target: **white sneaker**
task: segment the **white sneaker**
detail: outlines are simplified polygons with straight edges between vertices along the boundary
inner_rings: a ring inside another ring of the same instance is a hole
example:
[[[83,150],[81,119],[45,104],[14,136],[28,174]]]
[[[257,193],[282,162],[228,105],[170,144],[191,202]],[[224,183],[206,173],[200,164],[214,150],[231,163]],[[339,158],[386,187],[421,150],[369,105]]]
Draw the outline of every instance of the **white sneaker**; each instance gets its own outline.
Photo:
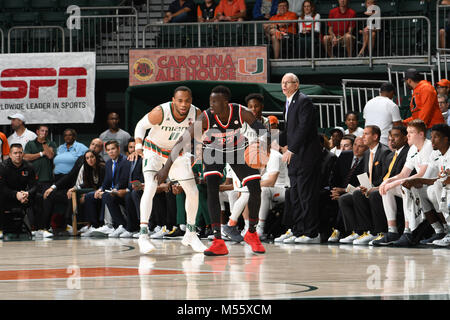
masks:
[[[353,241],[359,237],[359,234],[358,234],[354,232],[351,233],[353,234],[351,234],[345,238],[339,240],[340,243],[353,243]]]
[[[112,232],[108,234],[108,237],[111,238],[119,238],[119,237],[122,233],[126,232],[126,230],[121,224],[119,227]]]
[[[160,230],[154,233],[149,237],[152,239],[162,239],[165,235],[169,233],[169,232],[166,227],[167,226],[163,226]]]
[[[161,226],[156,226],[151,232],[149,229],[149,235],[155,234],[155,233],[159,232],[162,228]]]
[[[114,228],[107,226],[109,225],[105,225],[103,226],[98,228],[93,231],[92,230],[91,236],[107,236],[111,233],[114,232]]]
[[[242,231],[241,232],[241,236],[244,237],[245,237],[246,232],[247,234],[248,228],[249,227],[244,227]]]
[[[140,232],[135,232],[137,233],[133,233],[132,237],[135,239],[139,238],[140,234]]]
[[[354,245],[368,245],[368,243],[376,238],[377,237],[373,235],[369,232],[364,232],[363,235],[360,236],[356,239],[353,242]]]
[[[281,236],[274,239],[274,242],[282,242],[286,239],[294,235],[292,234],[291,229],[288,229],[286,233],[282,235]]]
[[[66,231],[72,234],[73,232],[73,227],[69,225],[66,226]]]
[[[96,230],[96,228],[91,225],[92,226],[88,227],[83,233],[82,232],[80,236],[83,237],[90,237],[92,233],[92,232]]]
[[[450,233],[448,233],[445,237],[439,240],[434,240],[433,243],[435,245],[445,247],[450,245]]]
[[[148,235],[149,234],[140,234],[138,241],[138,244],[140,249],[140,253],[143,254],[147,254],[154,250],[155,250],[155,246],[152,244]]]
[[[204,252],[207,248],[200,240],[196,232],[192,232],[188,230],[187,229],[183,237],[182,242],[183,245],[186,246],[190,245],[195,252]]]
[[[87,231],[87,230],[91,227],[87,225],[83,227],[79,230],[79,233],[83,233]]]
[[[296,237],[292,235],[292,236],[289,237],[284,239],[283,242],[283,243],[288,244],[292,244],[296,242],[294,241],[298,238]]]
[[[333,228],[333,232],[331,236],[328,238],[328,242],[332,242],[334,243],[339,242],[340,232],[339,230]]]
[[[3,232],[4,231],[0,230],[0,239],[3,239]]]
[[[121,233],[119,237],[120,238],[132,238],[134,234],[135,233],[130,232],[126,230],[124,231],[126,232]]]
[[[42,237],[44,238],[48,238],[53,237],[53,234],[46,230],[41,230],[42,232]]]
[[[296,238],[295,241],[295,243],[310,244],[315,244],[320,243],[320,234],[318,234],[315,238],[311,238],[309,237],[304,235]]]

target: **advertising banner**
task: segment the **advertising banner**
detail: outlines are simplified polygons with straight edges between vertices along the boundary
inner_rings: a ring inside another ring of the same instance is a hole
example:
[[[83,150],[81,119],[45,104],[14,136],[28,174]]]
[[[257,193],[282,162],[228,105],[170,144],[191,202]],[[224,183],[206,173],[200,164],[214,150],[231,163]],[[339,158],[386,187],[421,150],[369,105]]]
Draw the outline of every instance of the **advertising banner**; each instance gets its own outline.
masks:
[[[48,124],[65,123],[93,123],[95,114],[95,52],[84,52],[82,53],[37,53],[15,54],[0,54],[0,124],[8,124],[12,122],[6,118],[11,114],[19,113],[23,114],[27,124],[35,124],[44,123]]]
[[[253,46],[249,47],[235,47],[172,49],[134,49],[129,51],[129,85],[132,86],[156,83],[161,82],[169,82],[191,80],[214,81],[230,81],[260,83],[267,83],[268,79],[267,63],[268,65],[267,47],[263,46]]]

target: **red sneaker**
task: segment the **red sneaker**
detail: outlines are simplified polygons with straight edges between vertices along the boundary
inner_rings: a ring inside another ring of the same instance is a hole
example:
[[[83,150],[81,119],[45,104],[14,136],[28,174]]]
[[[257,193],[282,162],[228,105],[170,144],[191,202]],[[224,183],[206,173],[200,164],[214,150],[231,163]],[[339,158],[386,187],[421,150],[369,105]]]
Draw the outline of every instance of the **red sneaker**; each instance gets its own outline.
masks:
[[[252,249],[253,252],[258,253],[265,253],[265,249],[261,243],[258,235],[257,232],[250,233],[252,232],[247,231],[244,237],[244,241],[250,245]]]
[[[204,255],[211,256],[227,255],[229,253],[226,245],[223,239],[216,239],[216,237],[213,241],[212,245],[209,248],[204,251]]]

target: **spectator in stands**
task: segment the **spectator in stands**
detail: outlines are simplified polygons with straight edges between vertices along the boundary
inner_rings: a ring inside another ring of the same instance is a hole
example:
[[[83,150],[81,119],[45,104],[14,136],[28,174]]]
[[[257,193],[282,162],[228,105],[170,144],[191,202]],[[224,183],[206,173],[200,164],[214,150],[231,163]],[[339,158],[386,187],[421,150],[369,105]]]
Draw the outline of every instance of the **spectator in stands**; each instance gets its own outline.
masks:
[[[439,93],[438,97],[438,101],[439,107],[442,113],[445,123],[449,122],[448,121],[448,107],[449,105],[448,101],[448,97],[445,95],[440,95]]]
[[[124,233],[120,234],[120,238],[130,238],[139,231],[140,205],[140,200],[142,196],[144,187],[144,178],[142,170],[142,158],[138,155],[136,159],[132,160],[127,160],[130,162],[129,166],[130,166],[128,182],[128,191],[125,196],[125,209],[127,213],[126,216],[127,221]],[[130,138],[130,142],[128,146],[128,154],[132,154],[135,150]]]
[[[48,125],[39,125],[36,131],[37,138],[28,142],[25,146],[23,160],[29,161],[32,165],[38,178],[34,211],[35,219],[32,223],[36,226],[36,215],[42,215],[43,207],[43,194],[53,183],[54,179],[53,170],[53,159],[56,154],[57,147],[56,143],[48,138],[49,130]]]
[[[127,146],[126,144],[126,149],[125,154],[127,157],[134,153],[135,149],[135,140],[132,136],[128,141]]]
[[[27,142],[36,139],[36,134],[25,127],[25,118],[21,113],[17,113],[7,118],[11,120],[11,129],[15,132],[8,137],[8,142],[10,146],[16,143],[20,143],[22,146],[22,148],[25,148]]]
[[[0,132],[0,163],[1,163],[6,160],[9,156],[9,152],[10,150],[8,140],[6,136],[3,132]]]
[[[220,0],[218,7],[216,9],[216,21],[244,21],[246,14],[246,5],[244,0]]]
[[[61,176],[70,172],[74,165],[77,159],[85,153],[88,149],[85,145],[77,141],[76,140],[77,136],[77,132],[73,129],[64,129],[63,136],[65,143],[59,146],[57,150],[56,155],[53,160],[54,160],[54,170],[55,180],[58,180]]]
[[[344,132],[344,134],[352,134],[356,136],[356,137],[361,136],[363,135],[364,129],[358,126],[358,114],[354,111],[349,111],[345,116],[345,124],[347,128]]]
[[[337,155],[338,157],[342,150],[340,149],[341,141],[345,133],[344,134],[344,129],[341,127],[334,127],[334,128],[330,130],[331,146],[331,150],[329,151]]]
[[[363,116],[366,125],[377,125],[381,130],[381,135],[380,142],[388,146],[388,133],[392,128],[393,126],[397,126],[402,124],[399,107],[392,100],[394,96],[395,92],[394,86],[389,82],[384,82],[380,88],[380,95],[369,100],[366,104],[363,110]]]
[[[71,203],[73,192],[78,190],[85,189],[91,189],[96,190],[102,186],[105,175],[105,164],[103,160],[99,154],[92,150],[88,150],[83,156],[83,163],[78,173],[76,182],[74,186],[67,191],[67,197]],[[78,201],[81,206],[83,206],[85,201],[85,192],[80,197]],[[89,222],[88,225],[84,227],[80,230],[80,233],[84,233],[85,231],[90,229],[91,224]],[[45,221],[41,224],[41,227],[45,227],[46,224]],[[79,216],[82,211],[83,210],[79,210]]]
[[[367,9],[364,13],[365,15],[370,17],[372,16],[377,17],[373,19],[367,18],[367,25],[364,29],[359,31],[363,36],[363,46],[359,52],[358,57],[364,57],[366,48],[369,49],[368,45],[370,36],[369,33],[370,31],[372,33],[371,38],[371,45],[372,51],[374,47],[377,34],[381,27],[380,19],[376,19],[381,16],[381,11],[380,7],[376,5],[376,0],[366,0],[365,3]]]
[[[358,220],[362,218],[357,215],[355,200],[359,200],[362,197],[369,197],[383,181],[386,171],[385,169],[389,164],[386,159],[391,152],[387,146],[380,143],[381,131],[379,127],[370,125],[365,127],[364,131],[363,140],[364,144],[369,148],[364,155],[364,170],[368,177],[368,183],[370,184],[365,186],[361,185],[351,193],[339,197],[339,207],[342,213],[345,224],[345,230],[348,232],[353,232],[348,236],[338,241],[341,243],[352,243],[361,236],[365,235],[364,232],[370,229]]]
[[[356,26],[356,22],[352,21],[341,21],[333,22],[329,21],[328,24],[328,34],[323,37],[323,43],[327,53],[329,57],[334,58],[333,48],[343,45],[346,50],[347,57],[351,57],[353,52],[353,45],[355,41],[355,36],[353,35]],[[352,9],[348,7],[348,0],[338,0],[338,7],[331,9],[328,16],[328,19],[344,19],[356,18],[356,12]]]
[[[413,68],[406,70],[404,80],[407,86],[413,90],[413,93],[410,104],[410,108],[412,116],[403,120],[403,124],[406,125],[411,121],[415,119],[420,119],[424,121],[427,129],[426,137],[431,138],[431,127],[436,124],[440,123],[444,123],[444,119],[440,110],[437,98],[437,92],[428,80],[423,80],[417,70]]]
[[[314,20],[320,19],[320,14],[316,12],[316,7],[312,0],[305,0],[302,5],[302,9],[298,19],[301,21],[298,25],[299,28],[298,33],[299,41],[298,41],[300,53],[300,57],[311,57],[312,37],[312,33],[314,33],[314,41],[315,51],[317,54],[318,44],[320,42],[321,22],[314,22]]]
[[[169,11],[165,13],[165,16],[163,20],[164,23],[175,23],[194,22],[196,21],[195,17],[196,3],[192,0],[174,0],[169,6]]]
[[[407,123],[407,131],[408,143],[410,146],[405,163],[400,173],[383,181],[379,188],[379,192],[382,197],[383,205],[386,216],[388,228],[388,232],[381,239],[372,241],[374,246],[381,245],[394,245],[405,246],[412,243],[412,231],[416,225],[416,210],[419,208],[414,209],[414,200],[411,207],[411,192],[402,186],[404,182],[410,179],[423,177],[427,170],[430,155],[433,151],[431,141],[427,139],[425,135],[427,130],[425,123],[419,119],[415,119]],[[400,238],[397,217],[397,205],[395,197],[401,198],[403,202],[403,207],[405,224],[405,228],[402,236]],[[414,169],[416,173],[411,175]]]
[[[436,90],[438,94],[444,95],[448,97],[450,92],[450,81],[446,79],[441,79],[440,81],[436,83]]]
[[[216,14],[217,3],[213,0],[204,0],[204,2],[198,5],[197,8],[197,21],[200,22],[205,22],[214,21]]]
[[[264,30],[266,35],[270,40],[272,44],[273,54],[274,59],[280,59],[280,53],[281,41],[285,39],[289,40],[292,36],[296,34],[297,24],[295,23],[269,23],[264,25]],[[297,20],[297,15],[289,10],[289,4],[287,0],[278,0],[278,13],[270,18],[269,21],[292,20]]]
[[[270,129],[273,130],[278,129],[279,121],[277,117],[273,115],[271,115],[267,117],[268,121],[269,121]]]
[[[3,230],[4,224],[5,212],[11,211],[15,209],[22,210],[30,207],[36,191],[36,182],[37,178],[34,170],[30,163],[23,160],[23,146],[19,143],[15,143],[10,145],[10,152],[9,157],[5,162],[0,165],[0,198],[2,205],[0,208],[0,230]]]
[[[357,137],[354,142],[352,151],[343,151],[337,160],[330,179],[331,195],[331,199],[334,200],[334,212],[333,210],[334,217],[331,217],[332,234],[328,239],[329,242],[338,242],[341,236],[345,235],[346,237],[344,222],[342,212],[339,208],[338,203],[339,198],[352,190],[346,188],[350,185],[357,188],[359,185],[358,175],[364,172],[364,155],[368,147],[365,145],[362,137]]]
[[[447,22],[445,26],[445,28],[441,28],[439,31],[439,48],[448,48],[450,44],[450,12],[449,12],[447,17]],[[440,5],[450,5],[450,0],[442,0]]]
[[[268,20],[273,16],[277,14],[278,6],[278,0],[256,0],[256,1],[253,8],[253,20]]]
[[[85,212],[89,222],[96,229],[88,234],[93,235],[115,237],[119,237],[121,233],[125,232],[126,221],[120,209],[120,205],[125,205],[125,195],[128,184],[130,164],[120,150],[120,144],[116,141],[112,140],[105,143],[106,150],[110,158],[105,165],[105,177],[100,188],[92,192],[87,193],[85,197]],[[104,220],[105,216],[104,212],[107,206],[113,222],[106,223]]]
[[[290,11],[291,11],[297,14],[298,17],[300,15],[302,11],[302,7],[304,0],[288,0],[289,4]]]
[[[44,200],[43,205],[44,209],[42,215],[42,222],[41,227],[45,229],[49,229],[52,216],[55,212],[61,214],[68,213],[66,216],[66,225],[71,223],[70,212],[63,208],[67,208],[67,190],[75,185],[80,169],[84,161],[84,153],[79,156],[72,168],[67,174],[61,174],[56,177],[55,178],[54,184],[45,191],[43,197]],[[90,142],[89,150],[93,150],[97,154],[101,154],[103,147],[103,143],[100,138],[95,138]],[[63,207],[57,210],[58,206]],[[100,160],[104,162],[102,157]]]
[[[127,150],[127,145],[131,136],[130,134],[119,127],[120,117],[116,112],[110,112],[107,117],[107,121],[108,129],[100,134],[99,138],[105,143],[112,140],[118,141],[120,145],[121,153],[125,154]],[[105,149],[102,156],[105,161],[109,160],[109,157]]]
[[[356,137],[355,135],[351,134],[347,134],[342,137],[340,145],[341,152],[344,151],[352,151],[353,149],[353,144]]]

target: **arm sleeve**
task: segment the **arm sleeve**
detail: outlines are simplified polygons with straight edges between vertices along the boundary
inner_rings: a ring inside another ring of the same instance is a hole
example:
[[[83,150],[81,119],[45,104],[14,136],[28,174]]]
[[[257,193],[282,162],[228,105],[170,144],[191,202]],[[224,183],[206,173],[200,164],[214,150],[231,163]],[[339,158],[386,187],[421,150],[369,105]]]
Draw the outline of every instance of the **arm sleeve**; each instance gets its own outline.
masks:
[[[299,103],[298,107],[300,107],[296,114],[298,121],[298,128],[297,133],[295,139],[292,144],[288,146],[289,151],[293,153],[298,153],[301,145],[307,143],[308,137],[311,130],[315,130],[316,119],[315,118],[315,109],[310,98],[303,98]]]
[[[148,114],[146,114],[137,124],[135,130],[134,136],[135,138],[139,138],[143,140],[147,129],[150,129],[152,126],[148,118]]]

